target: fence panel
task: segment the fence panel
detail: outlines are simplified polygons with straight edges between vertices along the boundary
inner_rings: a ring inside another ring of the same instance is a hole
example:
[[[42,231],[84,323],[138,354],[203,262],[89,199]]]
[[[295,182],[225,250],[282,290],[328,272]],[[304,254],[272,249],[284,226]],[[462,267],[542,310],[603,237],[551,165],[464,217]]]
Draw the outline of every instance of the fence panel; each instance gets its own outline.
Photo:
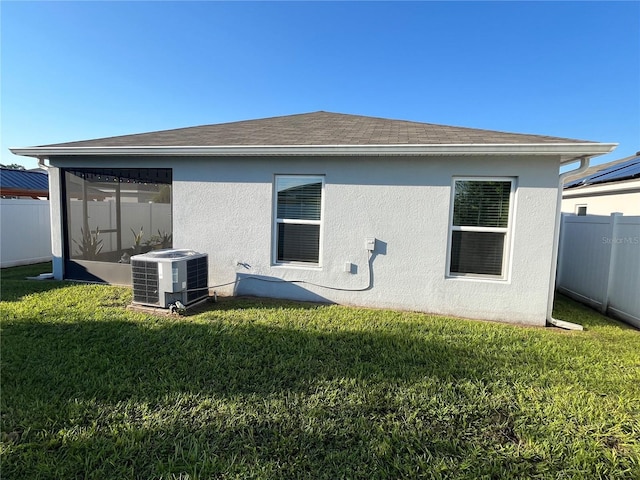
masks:
[[[121,224],[122,248],[132,248],[134,243],[134,234],[139,233],[141,226],[143,230],[142,244],[158,233],[165,234],[170,234],[172,230],[171,204],[137,203],[122,202],[121,207]],[[97,227],[101,232],[100,237],[103,241],[102,252],[112,252],[118,250],[117,241],[117,236],[115,232],[107,233],[106,230],[113,230],[117,228],[115,201],[95,201],[87,203],[89,229],[94,232]],[[82,238],[81,229],[83,222],[83,202],[79,200],[71,200],[69,211],[71,238],[77,241]],[[79,246],[72,241],[72,255],[79,255]]]
[[[590,300],[596,306],[601,306],[606,288],[606,281],[609,267],[608,262],[609,250],[601,239],[609,235],[609,217],[597,216],[563,216],[558,272],[558,284],[564,288],[579,293]]]
[[[48,200],[16,199],[0,199],[0,267],[4,268],[12,266],[32,264],[51,260],[51,238],[50,205]]]
[[[605,313],[610,313],[640,328],[640,217],[625,217],[620,214],[613,214],[609,216],[578,216],[563,214],[558,262],[558,273],[557,284],[558,290],[599,309]]]
[[[633,315],[637,321],[636,326],[640,327],[640,217],[618,217],[613,238],[607,240],[612,242],[612,273],[608,293],[608,308],[623,319],[626,313]]]

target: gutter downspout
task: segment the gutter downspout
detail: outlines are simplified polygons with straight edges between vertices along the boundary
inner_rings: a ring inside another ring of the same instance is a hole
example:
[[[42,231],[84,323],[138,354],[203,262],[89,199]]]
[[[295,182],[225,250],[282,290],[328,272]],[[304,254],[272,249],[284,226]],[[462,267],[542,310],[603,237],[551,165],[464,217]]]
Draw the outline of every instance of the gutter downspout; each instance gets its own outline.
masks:
[[[38,166],[48,172],[49,168],[49,166],[44,163],[47,158],[47,157],[38,156],[37,159]]]
[[[559,183],[556,210],[556,219],[554,235],[554,240],[550,278],[548,300],[547,315],[546,319],[548,324],[561,328],[572,330],[583,330],[582,325],[577,324],[556,319],[552,317],[553,306],[555,295],[556,286],[557,264],[558,260],[561,220],[561,207],[563,190],[563,186],[568,177],[578,176],[589,168],[590,157],[586,156],[581,158],[579,167],[559,175]]]
[[[64,263],[61,254],[58,258],[54,253],[57,249],[56,245],[62,249],[62,245],[59,244],[62,235],[61,233],[59,239],[54,224],[54,218],[61,218],[60,215],[59,207],[54,204],[57,198],[59,202],[59,196],[52,195],[52,190],[51,186],[52,182],[52,173],[51,166],[44,163],[49,158],[46,156],[38,156],[37,158],[38,166],[46,171],[48,176],[51,228],[51,238],[50,238],[52,254],[53,277],[57,280],[64,280]],[[56,181],[59,192],[59,181]],[[62,222],[60,219],[60,229]]]

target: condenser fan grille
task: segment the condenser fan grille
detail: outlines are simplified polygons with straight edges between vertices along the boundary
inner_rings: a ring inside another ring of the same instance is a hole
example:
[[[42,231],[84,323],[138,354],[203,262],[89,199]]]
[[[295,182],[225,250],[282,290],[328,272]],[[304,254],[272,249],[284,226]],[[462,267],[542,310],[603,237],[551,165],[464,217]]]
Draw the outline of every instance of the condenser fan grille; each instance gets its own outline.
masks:
[[[158,283],[158,263],[141,261],[131,261],[133,293],[133,301],[138,303],[149,304],[159,304]]]
[[[208,267],[207,256],[192,259],[187,261],[187,302],[190,303],[208,295]]]

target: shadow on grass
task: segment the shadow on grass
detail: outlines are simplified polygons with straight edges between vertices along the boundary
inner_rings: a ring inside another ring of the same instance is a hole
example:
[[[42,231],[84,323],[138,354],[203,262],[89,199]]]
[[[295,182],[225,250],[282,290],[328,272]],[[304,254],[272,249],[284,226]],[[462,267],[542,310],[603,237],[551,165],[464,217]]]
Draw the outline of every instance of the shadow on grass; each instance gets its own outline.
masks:
[[[54,290],[68,286],[69,282],[50,280],[27,280],[27,277],[36,277],[43,273],[50,273],[52,270],[51,262],[0,269],[0,301],[17,301],[21,299],[26,295]]]
[[[52,272],[52,262],[44,262],[42,263],[13,267],[4,268],[0,269],[0,280],[4,281],[7,280],[25,280],[25,277],[36,276],[42,273],[48,273]]]
[[[92,313],[85,320],[48,322],[32,318],[4,322],[2,336],[3,431],[24,443],[7,455],[3,469],[18,478],[48,477],[53,478],[132,478],[132,470],[141,478],[167,478],[187,472],[194,478],[236,477],[281,478],[408,478],[420,470],[426,477],[499,478],[530,478],[569,468],[584,468],[591,477],[597,462],[584,466],[581,459],[570,465],[573,451],[568,447],[543,461],[534,447],[524,457],[515,422],[519,415],[514,397],[529,390],[513,391],[515,383],[538,389],[567,380],[560,375],[544,380],[544,374],[555,369],[573,375],[577,344],[565,346],[573,338],[542,331],[478,323],[455,328],[456,320],[412,322],[374,312],[260,299],[242,299],[220,304],[218,309],[185,319],[128,317],[120,308]],[[358,315],[371,315],[371,321],[388,323],[368,328]],[[344,315],[353,315],[354,329],[346,330]],[[552,347],[540,347],[540,337]]]
[[[253,309],[286,309],[290,308],[306,310],[315,310],[336,304],[327,302],[321,302],[294,300],[262,297],[246,295],[230,296],[209,297],[208,300],[190,307],[180,316],[185,318],[206,314],[210,312],[229,311]]]
[[[247,462],[267,469],[264,478],[299,478],[304,470],[309,478],[363,477],[386,470],[389,477],[403,476],[401,469],[421,460],[426,465],[434,453],[441,461],[461,451],[473,454],[473,446],[454,442],[458,429],[468,428],[469,414],[456,414],[455,395],[468,396],[469,381],[476,380],[478,390],[484,388],[483,376],[494,380],[511,360],[505,355],[490,359],[471,346],[457,346],[450,340],[409,330],[386,333],[379,331],[329,331],[266,325],[254,322],[234,323],[213,318],[207,323],[159,321],[143,324],[126,321],[93,321],[53,324],[27,320],[4,325],[2,339],[3,364],[3,409],[14,421],[4,426],[19,433],[25,424],[37,431],[38,424],[86,428],[94,422],[104,423],[116,405],[135,405],[127,414],[139,418],[141,404],[174,418],[166,423],[136,425],[137,434],[125,433],[136,466],[156,477],[159,471],[187,472],[195,465],[208,473],[231,472],[237,467],[239,476],[246,475]],[[90,453],[108,446],[113,450],[100,455],[122,460],[124,446],[117,447],[104,432],[99,437],[85,436],[63,448],[96,463],[89,470],[109,476],[104,464]],[[411,400],[394,398],[394,392],[422,383],[415,393],[425,404],[436,401],[442,413],[422,411],[413,426],[396,424],[417,411]],[[495,404],[491,409],[501,422],[487,416],[483,435],[500,435],[508,413],[495,412]],[[450,397],[454,411],[449,411],[446,400],[434,400],[443,388]],[[141,467],[149,451],[163,462]],[[204,398],[213,403],[196,415],[193,410]],[[370,448],[380,449],[380,462],[371,464]],[[197,449],[216,452],[204,459]],[[105,405],[111,405],[105,414],[95,411]],[[240,411],[235,415],[228,414],[234,404]],[[301,313],[314,315],[312,307]],[[214,407],[221,399],[223,407]]]
[[[556,293],[553,312],[554,318],[561,320],[579,324],[586,328],[601,327],[616,328],[624,330],[632,330],[639,331],[635,327],[621,320],[606,316],[601,313],[597,310],[574,300],[560,293]]]
[[[105,320],[67,323],[50,323],[23,321],[4,325],[2,338],[3,368],[3,387],[6,391],[21,392],[27,401],[40,402],[58,398],[94,398],[107,401],[120,401],[135,397],[153,402],[170,393],[212,394],[228,397],[247,394],[266,396],[285,391],[299,392],[312,390],[318,382],[349,379],[390,384],[410,382],[431,377],[452,382],[468,380],[497,379],[508,376],[520,367],[538,376],[538,366],[565,364],[555,352],[536,353],[535,349],[527,349],[526,356],[514,358],[514,349],[504,352],[482,349],[481,340],[443,338],[436,332],[417,332],[400,328],[391,333],[380,331],[317,331],[266,325],[253,322],[239,323],[220,322],[200,323],[162,321],[148,325],[125,321]]]

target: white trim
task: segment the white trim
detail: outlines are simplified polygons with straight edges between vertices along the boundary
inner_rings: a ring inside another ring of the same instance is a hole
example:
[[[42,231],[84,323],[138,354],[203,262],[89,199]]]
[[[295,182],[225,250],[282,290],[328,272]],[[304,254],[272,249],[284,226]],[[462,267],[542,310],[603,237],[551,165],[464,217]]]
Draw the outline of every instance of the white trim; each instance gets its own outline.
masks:
[[[36,157],[101,155],[172,156],[233,156],[310,155],[333,156],[358,155],[383,156],[390,155],[561,155],[561,163],[568,163],[585,156],[596,156],[611,152],[619,144],[615,143],[558,143],[486,144],[462,144],[354,145],[232,145],[208,146],[60,146],[20,147],[9,148],[11,152],[17,155]]]
[[[324,224],[323,220],[324,216],[325,192],[325,175],[319,174],[275,174],[273,179],[272,234],[272,243],[271,254],[273,267],[288,267],[322,269],[323,238],[324,234]],[[320,220],[288,219],[284,219],[278,218],[277,212],[278,202],[278,197],[277,182],[278,178],[297,178],[320,179],[321,183],[321,189]],[[278,224],[294,224],[315,225],[319,225],[319,242],[318,263],[293,261],[288,262],[278,260]]]
[[[484,227],[468,226],[464,226],[450,225],[451,229],[455,231],[483,232],[494,233],[508,233],[508,228],[500,227]]]
[[[289,224],[312,225],[319,225],[321,224],[321,220],[315,220],[293,219],[289,219],[277,218],[276,216],[276,222],[278,223]]]
[[[514,215],[516,196],[516,185],[517,177],[506,177],[452,176],[450,203],[449,220],[449,228],[447,246],[446,268],[445,277],[449,279],[486,280],[504,282],[509,282],[511,271],[511,258]],[[455,201],[455,186],[457,181],[491,182],[496,181],[506,181],[510,182],[509,210],[508,214],[507,227],[483,227],[461,226],[453,225],[453,216]],[[479,274],[451,272],[452,239],[454,231],[488,232],[491,233],[504,233],[502,267],[502,271],[500,275]]]

